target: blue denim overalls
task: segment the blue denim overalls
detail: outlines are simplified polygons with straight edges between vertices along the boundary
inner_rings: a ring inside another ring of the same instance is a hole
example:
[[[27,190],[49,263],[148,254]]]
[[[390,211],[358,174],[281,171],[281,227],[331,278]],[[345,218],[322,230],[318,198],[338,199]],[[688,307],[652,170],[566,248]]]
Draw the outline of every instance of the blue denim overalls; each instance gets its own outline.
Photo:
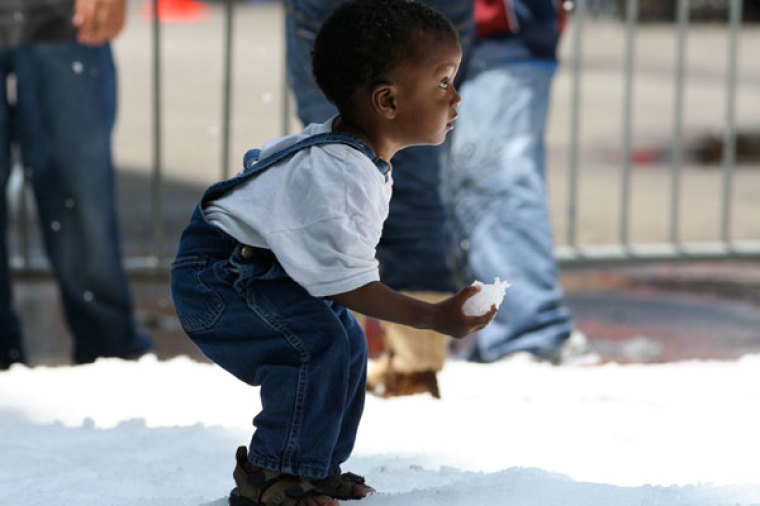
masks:
[[[301,149],[323,143],[346,143],[364,152],[386,176],[390,165],[377,157],[370,147],[357,137],[342,133],[323,133],[305,139],[259,161],[259,150],[251,150],[245,156],[243,172],[232,179],[215,184],[206,190],[181,238],[178,252],[171,271],[171,288],[176,310],[185,331],[205,355],[244,382],[261,388],[262,411],[253,419],[256,430],[251,441],[249,459],[255,465],[279,472],[295,474],[305,479],[318,479],[340,472],[340,464],[350,456],[364,405],[367,349],[363,330],[348,310],[328,299],[314,297],[288,276],[271,251],[241,244],[220,229],[208,223],[203,212],[203,205]],[[245,402],[242,398],[230,402]]]

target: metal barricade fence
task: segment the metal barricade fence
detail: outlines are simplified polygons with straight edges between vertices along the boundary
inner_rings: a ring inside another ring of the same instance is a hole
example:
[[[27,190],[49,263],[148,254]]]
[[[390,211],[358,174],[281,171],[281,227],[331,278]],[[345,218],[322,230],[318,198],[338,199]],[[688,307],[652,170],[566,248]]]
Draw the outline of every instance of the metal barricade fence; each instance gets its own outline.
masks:
[[[705,259],[724,259],[760,256],[760,240],[735,240],[732,236],[734,187],[734,176],[737,165],[736,149],[737,137],[736,125],[737,65],[742,18],[742,0],[728,0],[728,13],[724,105],[725,110],[722,141],[722,178],[719,192],[715,192],[715,198],[720,200],[720,213],[714,218],[719,224],[719,233],[714,239],[695,242],[685,242],[680,232],[682,217],[680,204],[683,191],[684,141],[684,98],[686,87],[686,54],[688,43],[690,0],[675,0],[676,18],[673,28],[676,40],[676,56],[672,70],[673,82],[672,138],[670,142],[670,199],[669,212],[661,217],[668,220],[668,237],[660,243],[641,244],[632,242],[630,231],[632,187],[631,183],[633,151],[634,94],[637,27],[639,23],[640,0],[624,0],[625,49],[624,54],[623,98],[620,109],[623,122],[621,141],[619,206],[618,211],[617,243],[603,245],[590,245],[581,243],[578,238],[578,185],[580,168],[579,153],[582,142],[579,135],[583,106],[581,90],[584,73],[583,61],[584,39],[583,25],[586,19],[586,0],[575,0],[572,33],[572,59],[571,140],[570,144],[566,244],[557,248],[558,259],[565,263],[618,261]]]
[[[550,122],[552,133],[566,127],[566,152],[550,155],[549,174],[561,174],[559,183],[550,177],[554,214],[557,258],[564,265],[670,260],[760,258],[760,234],[750,229],[747,237],[736,239],[733,232],[737,155],[737,95],[739,43],[742,30],[742,0],[727,0],[727,22],[720,26],[726,33],[723,105],[722,150],[720,165],[720,183],[710,197],[719,201],[719,211],[713,218],[719,227],[713,237],[687,241],[682,234],[683,214],[685,130],[686,109],[683,101],[688,85],[687,58],[691,25],[689,0],[676,0],[676,20],[666,25],[675,40],[675,56],[671,68],[672,90],[659,89],[656,93],[672,95],[671,113],[661,111],[663,117],[671,117],[670,139],[665,142],[669,152],[668,172],[669,202],[666,210],[654,219],[667,223],[667,235],[660,241],[643,241],[632,237],[631,221],[638,215],[632,204],[635,149],[634,142],[637,73],[636,68],[637,52],[636,47],[641,0],[622,0],[624,17],[613,25],[624,30],[622,57],[622,94],[617,111],[607,111],[610,117],[621,119],[619,161],[607,164],[603,173],[608,180],[610,166],[618,175],[616,210],[607,209],[596,214],[617,214],[616,230],[603,241],[588,240],[584,235],[586,224],[582,218],[583,207],[597,197],[583,198],[581,189],[585,167],[582,154],[586,140],[581,134],[588,102],[584,94],[588,70],[585,66],[587,26],[591,18],[587,6],[602,3],[597,0],[575,0],[564,5],[572,9],[563,43],[563,52],[559,78],[565,89],[565,101],[555,98]],[[166,275],[168,264],[165,241],[166,236],[164,182],[164,117],[161,98],[164,84],[162,53],[162,28],[158,0],[146,0],[152,7],[151,89],[152,167],[150,174],[150,224],[152,245],[150,254],[126,257],[127,270],[132,274]],[[223,9],[223,67],[221,81],[221,177],[229,177],[232,111],[234,29],[236,10],[243,8],[233,0],[225,0],[218,8]],[[17,222],[21,229],[16,234],[22,243],[12,261],[13,269],[20,274],[48,273],[47,265],[31,260],[28,244],[30,220],[24,214]],[[281,82],[280,120],[284,134],[292,122],[286,72],[282,71]],[[22,215],[27,209],[24,190],[20,192]],[[608,187],[592,191],[608,194],[613,190]],[[564,115],[567,127],[558,124]],[[750,211],[760,207],[750,205]],[[602,172],[592,174],[596,179]]]

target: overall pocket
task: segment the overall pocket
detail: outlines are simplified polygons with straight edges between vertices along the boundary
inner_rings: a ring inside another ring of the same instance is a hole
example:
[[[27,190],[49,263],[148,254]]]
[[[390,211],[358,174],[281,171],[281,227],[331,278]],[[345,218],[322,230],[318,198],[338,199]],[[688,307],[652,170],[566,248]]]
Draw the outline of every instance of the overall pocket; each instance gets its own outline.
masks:
[[[214,266],[217,278],[228,279],[237,294],[244,298],[248,297],[249,288],[254,283],[266,282],[289,277],[270,250],[248,246],[240,244],[234,250],[227,262],[219,262]]]
[[[186,257],[176,259],[173,263],[171,269],[171,290],[176,312],[183,329],[188,333],[203,331],[212,327],[220,317],[225,307],[224,301],[221,295],[212,288],[217,279],[214,273],[214,264],[207,257]]]

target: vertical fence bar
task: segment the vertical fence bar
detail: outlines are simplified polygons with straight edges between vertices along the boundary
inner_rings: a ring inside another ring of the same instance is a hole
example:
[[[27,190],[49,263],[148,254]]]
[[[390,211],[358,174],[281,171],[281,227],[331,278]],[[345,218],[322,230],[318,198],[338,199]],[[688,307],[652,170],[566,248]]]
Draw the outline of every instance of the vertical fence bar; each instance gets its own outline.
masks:
[[[680,198],[681,176],[683,161],[683,99],[685,80],[686,38],[689,21],[689,0],[678,0],[677,9],[677,30],[676,59],[674,73],[674,83],[673,134],[673,153],[671,163],[671,198],[670,221],[670,241],[676,249],[680,243],[679,221],[680,217]]]
[[[232,77],[233,28],[234,0],[226,0],[225,7],[225,33],[224,56],[223,95],[222,100],[223,104],[222,123],[221,154],[221,171],[222,179],[227,179],[230,174],[229,153],[230,149],[231,101]]]
[[[282,79],[282,91],[281,126],[283,136],[289,135],[290,130],[291,101],[289,83],[289,76],[287,66],[287,61],[283,61],[284,69]]]
[[[21,155],[17,152],[19,163],[18,167],[21,171],[21,183],[19,195],[20,234],[22,261],[22,269],[29,269],[31,265],[31,256],[30,233],[33,224],[30,216],[29,209],[30,196],[33,192],[31,178],[32,176],[29,169],[21,164]]]
[[[736,131],[735,118],[738,42],[739,35],[741,28],[742,6],[742,0],[731,0],[729,4],[729,38],[727,59],[728,63],[726,79],[726,100],[725,123],[722,160],[723,170],[722,193],[721,236],[724,245],[728,247],[731,240],[731,214],[733,191],[733,179],[736,160]]]
[[[635,34],[638,17],[638,0],[627,0],[626,9],[626,31],[625,54],[624,82],[623,126],[620,195],[619,238],[621,245],[627,249],[629,245],[629,219],[631,184],[631,158],[632,150],[631,146],[633,125],[633,87],[635,51]]]
[[[289,84],[289,73],[287,57],[287,35],[288,31],[287,22],[287,9],[291,8],[288,2],[284,2],[283,15],[283,23],[284,45],[282,53],[282,78],[281,101],[281,132],[283,136],[289,135],[290,131],[291,102]]]
[[[578,182],[580,122],[581,86],[582,65],[583,25],[586,13],[586,0],[576,0],[573,16],[573,42],[572,49],[573,59],[571,91],[570,135],[569,160],[568,204],[567,213],[568,224],[567,231],[567,245],[573,249],[577,248],[577,220]]]
[[[151,181],[151,210],[153,230],[153,254],[156,268],[160,269],[163,253],[164,220],[163,216],[162,171],[162,129],[161,98],[162,81],[161,68],[161,25],[159,14],[158,0],[153,0],[153,135],[153,171]]]
[[[10,172],[9,176],[13,174],[14,170],[20,172],[20,184],[18,188],[18,226],[21,254],[19,269],[24,270],[29,269],[31,262],[30,234],[32,223],[29,211],[29,197],[32,191],[31,175],[31,169],[24,167],[20,146],[13,142],[10,147]],[[14,107],[18,101],[18,81],[15,74],[8,74],[4,78],[6,97],[1,97]],[[6,187],[0,190],[7,192],[9,185],[6,181]]]

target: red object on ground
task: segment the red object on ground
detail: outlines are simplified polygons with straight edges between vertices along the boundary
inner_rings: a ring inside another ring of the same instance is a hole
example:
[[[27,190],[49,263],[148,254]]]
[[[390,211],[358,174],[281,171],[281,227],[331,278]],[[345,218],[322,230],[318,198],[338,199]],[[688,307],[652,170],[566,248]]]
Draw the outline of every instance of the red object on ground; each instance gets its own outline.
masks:
[[[205,20],[208,14],[208,5],[194,0],[147,0],[141,6],[141,13],[146,22],[153,23],[154,7],[154,2],[157,2],[158,13],[159,21],[163,23],[178,24],[189,24],[201,22]]]
[[[631,157],[631,162],[635,165],[644,165],[656,163],[661,161],[663,157],[661,152],[656,148],[641,148],[633,150]]]

